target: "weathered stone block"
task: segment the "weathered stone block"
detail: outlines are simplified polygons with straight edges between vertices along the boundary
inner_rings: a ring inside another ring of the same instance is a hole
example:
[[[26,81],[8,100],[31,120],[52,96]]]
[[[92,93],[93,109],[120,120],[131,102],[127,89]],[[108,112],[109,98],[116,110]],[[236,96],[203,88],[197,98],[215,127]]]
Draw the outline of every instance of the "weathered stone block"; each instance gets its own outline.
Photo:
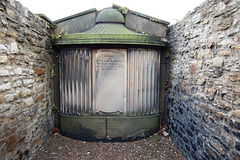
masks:
[[[35,82],[34,79],[23,79],[23,83],[25,87],[26,86],[34,83]]]
[[[23,102],[23,108],[29,107],[34,104],[33,98],[32,97],[25,99]]]
[[[13,94],[8,94],[4,96],[6,102],[12,102],[16,97],[16,93],[11,93]]]
[[[6,84],[1,84],[0,87],[0,92],[3,91],[5,91],[11,89],[12,85],[11,87],[11,83],[4,83]]]
[[[198,86],[199,85],[203,85],[205,83],[206,79],[205,77],[200,77],[197,81]]]
[[[0,55],[0,64],[1,64],[5,63],[9,61],[8,57],[5,55]]]
[[[41,140],[42,140],[41,137],[42,136],[38,136],[34,141],[33,147],[34,146],[35,147],[40,144]]]
[[[226,115],[225,113],[221,112],[217,112],[216,114],[215,112],[215,117],[218,119],[223,120]]]
[[[212,54],[210,50],[203,50],[205,51],[200,51],[197,55],[197,59],[201,59],[200,60],[204,59],[208,59],[212,58]]]
[[[8,29],[7,33],[7,37],[8,36],[16,40],[18,38],[18,34],[15,30],[11,29]]]
[[[14,151],[15,147],[16,148],[17,143],[17,139],[14,134],[13,134],[9,136],[6,141],[6,148],[7,152],[11,152]]]
[[[208,155],[212,158],[210,159],[221,159],[221,157],[214,151],[209,147],[207,146],[205,146],[205,148],[207,155]]]
[[[202,17],[201,13],[199,13],[195,14],[192,18],[191,21],[196,24],[200,22]]]
[[[223,15],[225,16],[221,16],[215,19],[214,20],[213,27],[213,31],[215,32],[228,29],[232,24],[233,20],[233,16],[231,15]]]
[[[196,74],[196,64],[191,64],[190,67],[190,74],[192,75]]]
[[[229,74],[228,79],[233,82],[239,81],[240,80],[240,76],[235,74]]]
[[[4,97],[4,95],[2,94],[0,94],[0,104],[3,103]]]
[[[232,113],[235,117],[240,118],[240,110],[236,110],[232,111]]]
[[[37,76],[38,74],[38,76],[43,74],[43,73],[42,69],[36,68],[35,67],[34,72]]]
[[[232,48],[235,50],[240,51],[240,44],[235,44],[237,45],[233,45]]]
[[[42,94],[40,95],[35,98],[34,97],[34,102],[37,103],[38,102],[45,97],[45,94]]]
[[[1,77],[5,76],[9,76],[10,75],[8,70],[1,70],[0,68],[0,77],[3,76]]]
[[[13,83],[13,86],[14,88],[22,86],[22,81],[21,80],[17,80],[17,81]]]
[[[233,160],[239,160],[240,154],[239,154],[236,152],[232,150],[231,152],[230,150],[230,155]]]
[[[214,142],[211,140],[209,141],[211,146],[217,150],[221,155],[225,155],[225,152],[224,149],[220,146],[221,145]]]
[[[233,135],[236,136],[240,140],[240,132],[237,132],[237,131],[232,131]],[[239,149],[240,149],[240,148]],[[240,150],[239,151],[240,151]]]
[[[231,52],[229,51],[222,51],[217,54],[220,56],[230,56]]]
[[[23,71],[23,69],[21,68],[15,68],[14,71],[15,74],[18,75],[22,75]]]
[[[11,41],[10,48],[10,53],[12,54],[20,52],[19,51],[17,44],[14,40],[12,43]]]
[[[22,98],[27,97],[25,96],[30,96],[32,94],[32,90],[26,88],[22,88],[24,89],[18,90],[16,91],[17,95]]]
[[[213,59],[212,58],[212,62],[211,66],[214,67],[219,67],[219,68],[223,66],[224,60],[222,57],[217,57]]]
[[[1,44],[0,45],[0,53],[7,53],[8,51],[8,49],[5,45]]]

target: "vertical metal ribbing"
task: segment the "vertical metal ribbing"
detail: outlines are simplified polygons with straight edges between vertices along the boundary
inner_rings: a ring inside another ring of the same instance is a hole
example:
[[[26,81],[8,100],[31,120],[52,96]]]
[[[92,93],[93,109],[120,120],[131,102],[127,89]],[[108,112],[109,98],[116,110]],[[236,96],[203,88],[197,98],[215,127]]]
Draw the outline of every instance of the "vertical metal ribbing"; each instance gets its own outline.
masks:
[[[143,72],[143,58],[142,49],[140,49],[138,54],[139,70],[139,75],[138,77],[139,85],[138,89],[139,87],[138,93],[139,91],[139,98],[138,96],[139,101],[138,99],[139,109],[140,115],[144,114],[143,113],[142,106],[143,106],[142,99],[143,92],[142,85],[142,80],[143,74],[142,76]]]
[[[90,108],[89,103],[89,78],[88,74],[89,68],[89,60],[88,62],[89,57],[89,53],[87,49],[85,49],[85,54],[86,52],[85,57],[85,68],[86,66],[85,71],[86,71],[85,74],[85,90],[86,88],[85,97],[85,102],[86,112],[85,111],[86,115],[89,111],[89,106]]]
[[[147,52],[145,49],[144,54],[144,94],[143,98],[144,108],[144,113],[147,114],[147,62],[148,64],[147,60],[148,54],[147,56]]]
[[[155,71],[154,73],[155,67],[155,52],[153,49],[151,52],[152,57],[151,72],[151,113],[154,113],[154,78],[155,74],[154,76]]]
[[[68,113],[69,109],[69,93],[68,95],[69,91],[68,82],[69,76],[68,69],[69,71],[68,67],[69,68],[68,53],[66,56],[66,66],[65,64],[66,68],[66,74],[65,72],[66,80],[65,84],[66,90],[66,104],[65,108],[66,106],[65,112]]]
[[[69,73],[70,75],[69,71],[70,69],[69,68],[70,60],[69,62],[70,56],[68,52],[67,54],[66,61],[67,59],[66,67],[67,73],[66,71],[67,81],[67,86],[66,84],[67,90],[67,100],[66,113],[69,113],[70,101],[70,95],[69,97],[70,91],[69,85],[70,86],[69,78],[70,80]]]
[[[75,71],[76,73],[75,68],[75,59],[76,61],[75,54],[75,50],[76,49],[72,50],[72,71],[71,69],[72,75],[72,114],[75,114],[75,101],[76,97],[75,86]]]
[[[133,71],[134,69],[133,76],[133,84],[132,82],[133,88],[133,112],[135,116],[137,112],[137,50],[134,50],[133,61],[133,66],[134,64]]]
[[[91,68],[92,64],[91,61],[92,63],[91,52],[90,50],[88,53],[89,56],[87,57],[89,57],[88,62],[88,67],[89,65],[88,69],[89,67],[88,71],[88,75],[89,79],[88,78],[89,84],[88,88],[89,86],[89,95],[88,93],[89,100],[88,98],[89,104],[89,110],[93,111],[92,110],[92,82],[91,84],[92,80],[92,71],[91,73],[92,67]]]
[[[83,61],[84,65],[83,69],[84,67],[84,76],[83,74],[84,78],[84,95],[83,93],[84,97],[84,114],[88,113],[87,112],[87,62],[86,58],[87,56],[87,52],[85,48],[84,50],[84,56]]]
[[[161,68],[159,67],[161,67],[160,63],[161,61],[160,56],[161,58],[160,54],[161,54],[159,50],[158,57],[158,65],[157,74],[158,80],[157,81],[158,85],[157,90],[157,112],[159,112],[160,103],[159,98],[160,100],[160,89],[161,79],[160,74]]]
[[[79,49],[76,49],[76,65],[75,63],[76,67],[76,113],[75,114],[79,115]]]
[[[141,78],[141,99],[142,103],[141,101],[142,107],[142,115],[145,115],[145,102],[144,104],[145,97],[144,99],[145,91],[145,62],[144,64],[145,60],[145,54],[143,48],[141,51],[141,67],[142,65],[141,73],[142,71],[141,75],[143,75],[139,78]]]
[[[135,109],[136,107],[135,111],[137,116],[140,112],[139,107],[139,50],[136,50],[135,57],[135,68],[136,66],[135,70],[136,74],[135,75],[135,87],[136,85],[135,92],[135,102],[136,100],[135,104]]]
[[[68,94],[67,81],[68,83],[67,79],[68,81],[67,76],[67,62],[68,64],[66,53],[64,53],[64,70],[65,68],[64,73],[64,88],[65,92],[64,97],[64,103],[65,101],[64,106],[64,113],[68,112],[67,111],[68,103]]]
[[[91,51],[87,49],[63,49],[61,52],[60,61],[61,59],[60,74],[60,89],[61,93],[60,94],[61,102],[60,109],[61,113],[79,115],[85,115],[90,112],[89,111],[91,108],[92,103],[90,102],[92,101],[91,94]]]
[[[82,68],[83,64],[82,62],[83,60],[83,53],[81,48],[79,51],[80,60],[79,63],[79,69],[80,71],[79,76],[80,90],[80,97],[79,95],[80,103],[80,108],[79,106],[80,110],[80,113],[82,116],[83,112],[83,77],[82,79],[83,71],[83,66]]]
[[[128,110],[128,115],[139,115],[154,114],[158,113],[159,101],[159,81],[160,71],[159,69],[160,65],[159,52],[155,50],[137,49],[129,49],[128,52],[128,107],[127,112]]]
[[[134,49],[133,49],[131,54],[130,55],[130,72],[131,70],[130,79],[130,107],[129,105],[130,109],[130,114],[132,115],[134,108],[133,109],[134,105],[134,73],[133,75],[132,71],[134,68]]]
[[[69,64],[69,103],[70,101],[69,106],[69,113],[72,114],[72,107],[73,103],[72,98],[73,100],[72,91],[72,87],[73,83],[72,78],[72,61],[73,55],[72,54],[72,50],[70,51]]]
[[[149,82],[148,80],[148,86],[149,96],[149,100],[148,98],[149,102],[149,108],[148,106],[149,110],[148,113],[151,114],[152,108],[152,100],[151,102],[152,94],[152,87],[151,89],[152,85],[152,51],[151,50],[147,51],[149,52],[149,62],[148,66],[149,68],[148,73],[149,71],[148,76],[149,74],[148,78]]]
[[[67,93],[66,86],[66,63],[65,58],[66,60],[65,52],[62,52],[62,56],[63,60],[62,58],[63,72],[63,86],[64,90],[63,99],[64,103],[62,104],[62,108],[63,112],[61,113],[65,113],[66,109],[67,102],[66,101],[66,94],[67,96],[66,91]]]
[[[60,63],[59,70],[60,75],[59,73],[60,83],[60,111],[62,114],[63,110],[63,103],[64,105],[63,96],[64,92],[63,87],[63,74],[62,76],[63,72],[63,64],[61,64],[62,55],[64,54],[61,54],[61,51],[60,53],[60,61],[59,65]]]
[[[137,115],[154,114],[159,112],[160,82],[160,52],[155,50],[137,49],[128,49],[128,82],[127,87],[128,85],[127,111],[128,115]],[[60,88],[61,106],[60,110],[62,113],[71,114],[84,115],[88,114],[91,109],[92,101],[91,93],[92,88],[91,84],[92,78],[91,72],[92,68],[91,57],[91,50],[83,48],[84,49],[76,49],[72,50],[68,49],[61,51],[60,81]]]
[[[152,113],[154,113],[155,103],[154,104],[155,91],[155,87],[154,89],[155,85],[154,86],[155,82],[155,66],[156,62],[155,64],[156,60],[156,51],[154,50],[152,50],[152,60],[153,58],[152,65],[152,88],[151,86],[152,94],[152,98],[151,96],[152,100]]]
[[[147,52],[147,74],[146,72],[147,76],[146,86],[147,84],[146,89],[147,95],[146,95],[147,97],[146,100],[147,98],[146,103],[146,108],[147,106],[146,110],[147,109],[146,113],[149,114],[150,108],[150,54],[148,49]]]
[[[84,73],[84,66],[85,68],[84,63],[84,49],[81,49],[81,58],[82,56],[81,63],[81,104],[82,114],[86,113],[85,112],[85,97],[84,92],[85,94],[84,90],[85,92],[84,82],[85,84],[84,75],[85,71]]]
[[[131,82],[130,71],[131,53],[132,49],[128,49],[127,60],[128,61],[127,66],[128,71],[127,72],[128,81],[127,82],[127,98],[128,96],[127,101],[127,112],[128,116],[130,113],[131,99],[131,85],[130,87]]]
[[[158,85],[157,78],[157,74],[158,76],[157,71],[158,67],[157,69],[158,65],[158,51],[155,51],[155,60],[154,64],[155,62],[154,67],[154,111],[156,114],[157,110],[157,103],[156,102],[158,98],[157,97],[157,83]]]

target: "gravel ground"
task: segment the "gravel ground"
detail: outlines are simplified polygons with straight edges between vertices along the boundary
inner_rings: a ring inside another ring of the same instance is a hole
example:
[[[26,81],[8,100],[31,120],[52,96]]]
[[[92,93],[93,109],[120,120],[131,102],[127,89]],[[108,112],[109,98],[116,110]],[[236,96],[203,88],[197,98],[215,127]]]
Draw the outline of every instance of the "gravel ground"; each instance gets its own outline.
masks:
[[[49,138],[44,145],[31,159],[35,160],[52,159],[60,159],[62,160],[67,159],[78,160],[82,159],[95,160],[95,159],[102,160],[107,160],[138,159],[149,159],[154,160],[152,159],[169,160],[186,160],[186,159],[181,152],[175,145],[171,138],[160,133],[154,135],[145,139],[143,139],[131,142],[89,142],[71,139],[72,138],[65,137],[57,133],[53,133]]]

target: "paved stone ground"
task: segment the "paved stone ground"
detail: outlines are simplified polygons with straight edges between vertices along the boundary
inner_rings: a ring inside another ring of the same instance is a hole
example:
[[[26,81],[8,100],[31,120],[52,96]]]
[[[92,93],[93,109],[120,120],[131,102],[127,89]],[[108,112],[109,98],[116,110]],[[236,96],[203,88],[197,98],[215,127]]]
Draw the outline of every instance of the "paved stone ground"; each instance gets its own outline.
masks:
[[[75,159],[73,160],[86,159],[114,160],[137,159],[146,159],[177,160],[186,160],[186,159],[179,149],[176,146],[170,137],[159,133],[147,138],[131,142],[109,142],[105,143],[100,141],[101,142],[89,142],[71,139],[72,138],[65,137],[57,133],[53,133],[49,138],[41,149],[32,157],[30,159],[34,160],[51,159]]]

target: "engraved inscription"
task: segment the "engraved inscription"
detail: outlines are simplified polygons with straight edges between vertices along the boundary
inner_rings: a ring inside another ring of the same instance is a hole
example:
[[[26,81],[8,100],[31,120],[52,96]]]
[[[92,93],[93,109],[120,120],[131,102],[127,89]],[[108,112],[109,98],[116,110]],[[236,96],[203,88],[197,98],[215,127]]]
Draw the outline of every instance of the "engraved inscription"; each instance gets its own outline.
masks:
[[[96,69],[95,73],[96,79],[96,106],[98,111],[111,113],[109,112],[123,112],[124,107],[123,109],[124,81],[124,67],[125,69],[124,62],[124,58],[126,54],[125,50],[117,50],[111,49],[107,50],[99,50],[96,54],[95,69]]]
[[[121,56],[106,55],[102,55],[104,56],[98,58],[97,61],[97,68],[101,70],[119,70],[117,69],[123,68],[123,57]]]

